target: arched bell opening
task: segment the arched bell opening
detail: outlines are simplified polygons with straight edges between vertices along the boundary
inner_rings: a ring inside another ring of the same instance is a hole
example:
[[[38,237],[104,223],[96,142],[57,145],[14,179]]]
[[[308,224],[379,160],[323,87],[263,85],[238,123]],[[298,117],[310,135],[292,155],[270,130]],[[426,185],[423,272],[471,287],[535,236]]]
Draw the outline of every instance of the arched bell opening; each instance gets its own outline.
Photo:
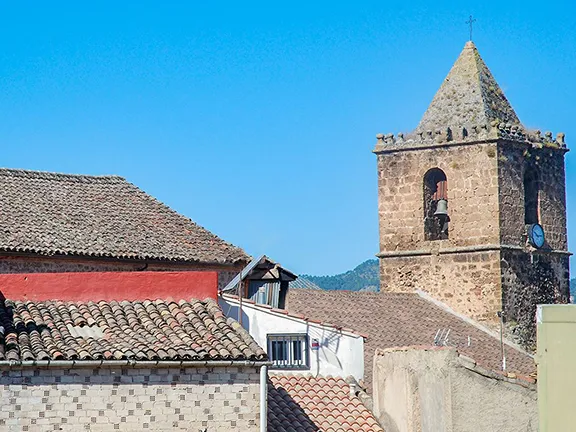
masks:
[[[448,239],[448,224],[450,220],[448,213],[448,186],[446,174],[440,168],[432,168],[426,172],[423,182],[423,197],[425,240],[435,240]]]

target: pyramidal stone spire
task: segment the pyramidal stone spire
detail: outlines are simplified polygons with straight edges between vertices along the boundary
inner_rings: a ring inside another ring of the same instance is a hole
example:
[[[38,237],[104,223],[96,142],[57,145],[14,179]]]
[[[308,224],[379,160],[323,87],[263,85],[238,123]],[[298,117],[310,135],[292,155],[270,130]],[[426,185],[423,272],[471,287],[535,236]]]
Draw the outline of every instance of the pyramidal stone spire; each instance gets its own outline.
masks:
[[[468,41],[422,118],[415,132],[421,132],[449,127],[453,130],[478,126],[489,126],[494,120],[515,125],[521,125],[518,117],[481,57],[473,42]]]

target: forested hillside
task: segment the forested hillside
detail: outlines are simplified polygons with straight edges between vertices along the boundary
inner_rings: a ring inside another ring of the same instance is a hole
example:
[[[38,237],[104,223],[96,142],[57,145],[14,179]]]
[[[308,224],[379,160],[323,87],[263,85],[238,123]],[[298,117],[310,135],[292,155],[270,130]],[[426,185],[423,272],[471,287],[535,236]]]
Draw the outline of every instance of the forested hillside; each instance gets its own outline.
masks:
[[[354,269],[341,274],[326,276],[300,275],[300,278],[307,280],[321,288],[327,290],[373,291],[378,291],[379,283],[378,260],[374,259],[365,261]]]

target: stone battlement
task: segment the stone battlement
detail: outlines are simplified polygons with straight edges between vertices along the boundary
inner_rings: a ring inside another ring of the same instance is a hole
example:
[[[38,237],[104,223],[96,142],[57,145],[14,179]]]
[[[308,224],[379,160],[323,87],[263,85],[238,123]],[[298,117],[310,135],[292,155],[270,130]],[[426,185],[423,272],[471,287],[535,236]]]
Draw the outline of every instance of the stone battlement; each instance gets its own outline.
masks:
[[[485,125],[456,128],[447,127],[440,129],[418,132],[391,134],[377,134],[376,152],[387,149],[401,149],[405,147],[418,146],[428,146],[437,144],[460,143],[500,139],[528,144],[536,148],[546,147],[566,150],[565,133],[559,132],[554,140],[552,132],[543,133],[539,130],[525,130],[522,125],[493,121],[489,125]]]

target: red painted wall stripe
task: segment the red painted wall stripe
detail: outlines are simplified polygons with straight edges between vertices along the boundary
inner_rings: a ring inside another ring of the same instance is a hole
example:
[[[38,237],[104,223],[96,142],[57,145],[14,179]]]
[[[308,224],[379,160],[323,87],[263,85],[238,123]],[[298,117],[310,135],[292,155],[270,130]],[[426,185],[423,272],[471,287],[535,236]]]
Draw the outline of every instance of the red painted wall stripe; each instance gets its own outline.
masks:
[[[196,298],[202,300],[208,298],[217,299],[217,272],[79,272],[75,273],[41,273],[19,274],[0,274],[0,295],[7,299],[40,301],[47,300],[82,301],[93,301],[163,299],[171,298],[176,300]]]

